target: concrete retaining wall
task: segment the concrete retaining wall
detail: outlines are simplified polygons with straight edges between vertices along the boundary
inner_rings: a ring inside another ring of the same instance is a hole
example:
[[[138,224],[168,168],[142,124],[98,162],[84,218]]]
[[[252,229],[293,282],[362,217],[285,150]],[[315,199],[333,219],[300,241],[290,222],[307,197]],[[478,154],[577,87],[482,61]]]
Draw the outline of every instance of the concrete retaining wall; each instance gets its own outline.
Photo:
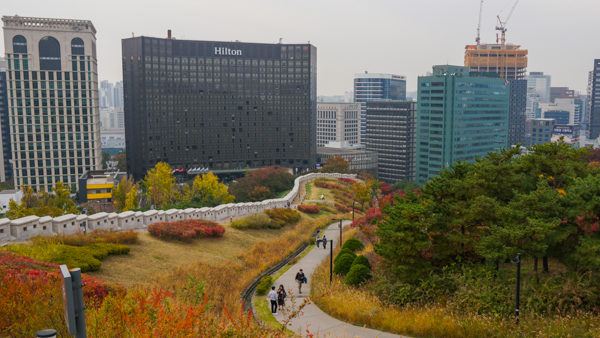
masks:
[[[0,219],[0,245],[12,242],[25,241],[35,236],[46,235],[69,234],[100,229],[109,230],[123,230],[144,229],[152,223],[163,221],[175,221],[187,219],[201,219],[215,221],[220,221],[228,219],[262,212],[269,209],[287,207],[304,198],[301,187],[307,182],[319,178],[355,178],[357,175],[349,174],[323,173],[312,173],[296,178],[292,189],[284,198],[270,199],[258,202],[224,204],[211,208],[197,208],[161,210],[151,210],[143,212],[128,211],[119,213],[108,213],[102,212],[90,215],[80,215],[68,214],[53,218],[46,216],[42,217],[30,216],[12,220],[5,218]]]

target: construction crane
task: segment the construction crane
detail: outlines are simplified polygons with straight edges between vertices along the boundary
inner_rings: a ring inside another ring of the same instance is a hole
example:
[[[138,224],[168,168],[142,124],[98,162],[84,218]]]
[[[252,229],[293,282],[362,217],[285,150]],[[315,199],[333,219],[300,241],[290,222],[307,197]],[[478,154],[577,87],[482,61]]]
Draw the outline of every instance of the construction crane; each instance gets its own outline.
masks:
[[[482,17],[482,12],[483,8],[484,0],[481,0],[480,3],[479,13],[477,29],[476,43],[479,47],[480,43],[480,36]]]
[[[507,28],[506,26],[512,15],[513,14],[516,7],[520,0],[516,0],[507,16],[503,21],[498,13],[497,17],[498,25],[494,29],[502,33],[501,34],[500,38],[496,34],[496,41],[497,43],[501,43],[501,45],[505,45],[506,43],[506,34]]]

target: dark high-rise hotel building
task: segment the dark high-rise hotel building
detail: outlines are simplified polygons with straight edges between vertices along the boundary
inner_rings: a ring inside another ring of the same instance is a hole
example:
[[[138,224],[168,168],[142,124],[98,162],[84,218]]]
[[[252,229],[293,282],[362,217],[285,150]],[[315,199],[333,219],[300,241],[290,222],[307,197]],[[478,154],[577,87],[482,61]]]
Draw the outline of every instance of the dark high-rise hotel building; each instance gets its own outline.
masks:
[[[135,37],[122,40],[127,164],[129,172],[139,179],[160,160],[176,167],[207,167],[213,170],[230,170],[273,165],[280,165],[295,168],[313,167],[316,153],[316,48],[309,44],[275,44],[177,40],[169,38]]]

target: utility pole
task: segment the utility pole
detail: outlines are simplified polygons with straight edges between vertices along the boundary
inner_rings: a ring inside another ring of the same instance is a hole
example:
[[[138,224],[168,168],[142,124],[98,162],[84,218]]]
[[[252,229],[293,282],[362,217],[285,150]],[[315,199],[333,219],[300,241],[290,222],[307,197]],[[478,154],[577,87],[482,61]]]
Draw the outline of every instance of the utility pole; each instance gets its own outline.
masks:
[[[518,253],[515,258],[514,261],[516,263],[517,267],[516,273],[515,306],[515,321],[517,325],[519,324],[520,308],[520,299],[521,277],[521,260],[520,253]]]

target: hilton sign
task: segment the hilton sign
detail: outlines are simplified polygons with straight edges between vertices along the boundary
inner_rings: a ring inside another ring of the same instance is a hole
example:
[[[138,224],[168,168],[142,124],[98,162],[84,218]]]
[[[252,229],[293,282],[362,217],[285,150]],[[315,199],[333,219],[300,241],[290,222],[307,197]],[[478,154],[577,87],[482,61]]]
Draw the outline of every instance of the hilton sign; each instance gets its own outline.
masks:
[[[236,50],[225,47],[214,47],[214,53],[215,55],[232,56],[242,56],[242,50]]]

